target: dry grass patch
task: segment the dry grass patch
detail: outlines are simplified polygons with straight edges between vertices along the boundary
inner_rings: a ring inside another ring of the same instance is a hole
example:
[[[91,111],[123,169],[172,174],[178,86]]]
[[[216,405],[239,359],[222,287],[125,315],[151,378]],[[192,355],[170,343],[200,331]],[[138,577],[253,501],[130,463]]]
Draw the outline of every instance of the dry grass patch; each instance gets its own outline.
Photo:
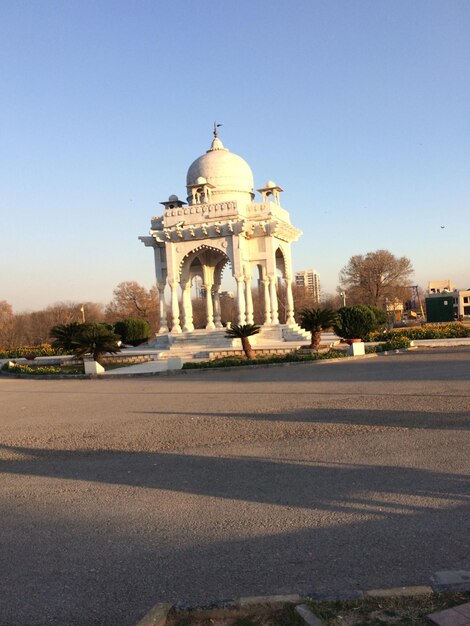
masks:
[[[287,604],[276,607],[265,605],[259,605],[241,608],[231,607],[222,609],[206,610],[198,610],[198,609],[170,612],[167,621],[166,626],[305,626],[303,620],[295,611],[295,605],[291,604]]]
[[[470,592],[431,594],[407,597],[372,598],[350,601],[322,602],[309,602],[313,613],[327,626],[430,626],[431,622],[426,618],[428,614],[443,610],[470,601]]]

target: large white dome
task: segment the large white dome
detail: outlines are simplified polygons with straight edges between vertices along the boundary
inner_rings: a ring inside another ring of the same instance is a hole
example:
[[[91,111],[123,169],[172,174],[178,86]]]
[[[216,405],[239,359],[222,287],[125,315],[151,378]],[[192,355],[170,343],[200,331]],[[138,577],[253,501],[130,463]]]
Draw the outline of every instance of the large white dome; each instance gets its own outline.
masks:
[[[219,138],[215,137],[210,148],[206,153],[195,160],[188,169],[187,176],[187,186],[195,185],[199,184],[198,179],[202,178],[206,179],[209,184],[215,186],[211,194],[215,195],[222,192],[225,196],[228,192],[240,193],[238,192],[248,193],[253,196],[254,188],[254,182],[252,170],[246,161],[241,157],[231,152],[225,148]]]

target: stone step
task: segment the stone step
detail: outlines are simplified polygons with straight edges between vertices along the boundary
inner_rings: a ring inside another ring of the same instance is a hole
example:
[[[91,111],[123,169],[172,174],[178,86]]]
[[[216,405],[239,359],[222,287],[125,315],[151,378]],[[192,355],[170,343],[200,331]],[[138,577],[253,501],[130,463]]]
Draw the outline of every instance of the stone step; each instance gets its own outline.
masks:
[[[193,359],[208,359],[210,354],[218,351],[241,350],[241,344],[239,339],[225,337],[225,329],[219,329],[210,331],[202,329],[192,331],[173,335],[171,333],[159,335],[149,343],[149,347],[157,351],[157,360],[166,360],[171,357],[180,357],[186,360]],[[285,324],[272,326],[261,326],[260,333],[250,338],[252,346],[259,349],[277,349],[282,350],[288,348],[293,349],[310,342],[310,334],[302,329],[296,324]]]

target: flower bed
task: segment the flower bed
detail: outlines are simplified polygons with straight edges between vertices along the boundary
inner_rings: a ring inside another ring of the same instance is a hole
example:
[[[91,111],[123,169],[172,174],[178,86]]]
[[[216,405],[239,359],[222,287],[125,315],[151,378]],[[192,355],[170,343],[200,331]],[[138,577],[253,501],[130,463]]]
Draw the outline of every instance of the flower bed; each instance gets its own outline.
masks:
[[[465,338],[470,336],[470,326],[458,322],[445,324],[428,324],[420,327],[402,328],[381,332],[372,333],[367,337],[367,341],[387,341],[392,340],[400,336],[405,337],[411,340],[431,339]]]
[[[256,365],[262,365],[276,363],[303,362],[347,357],[346,352],[335,350],[321,353],[315,353],[300,355],[290,353],[286,355],[261,357],[250,360],[243,357],[228,357],[194,363],[188,362],[183,364],[183,369],[194,369],[217,368]]]
[[[28,346],[23,346],[11,349],[0,349],[0,359],[13,358],[26,358],[32,355],[36,356],[60,356],[66,354],[71,354],[71,352],[66,352],[61,349],[55,348],[49,343],[41,343],[43,344]]]
[[[10,362],[5,364],[2,368],[2,373],[11,374],[42,375],[83,375],[84,373],[83,367],[77,366],[42,365],[19,364]]]

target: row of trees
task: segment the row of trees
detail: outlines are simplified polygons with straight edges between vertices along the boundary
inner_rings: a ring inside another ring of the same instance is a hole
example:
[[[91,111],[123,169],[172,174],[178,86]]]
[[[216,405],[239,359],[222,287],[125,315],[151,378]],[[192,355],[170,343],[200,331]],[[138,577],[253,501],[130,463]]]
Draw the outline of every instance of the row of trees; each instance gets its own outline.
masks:
[[[413,271],[410,260],[405,257],[396,257],[387,250],[379,250],[365,255],[354,255],[341,271],[339,291],[347,292],[347,304],[368,304],[380,307],[388,299],[392,301],[396,299],[403,300],[409,297],[407,286]],[[0,346],[7,348],[22,345],[34,345],[48,341],[50,329],[56,325],[82,322],[81,303],[71,302],[60,302],[39,311],[15,314],[8,302],[0,301]],[[151,335],[158,330],[157,314],[158,308],[158,293],[155,287],[147,289],[135,281],[127,281],[119,284],[113,292],[113,299],[105,306],[99,303],[89,302],[83,303],[87,322],[101,322],[113,324],[118,320],[129,318],[141,318],[149,323]],[[311,296],[304,288],[293,286],[295,311],[299,311],[316,306]],[[222,318],[224,322],[236,322],[236,301],[231,298],[221,298]],[[198,299],[193,301],[193,315],[196,328],[203,328],[206,322],[205,300]],[[254,289],[254,319],[256,324],[264,323],[262,295]],[[287,305],[286,287],[279,286],[278,293],[280,321],[284,322]],[[339,293],[332,295],[325,295],[322,304],[323,308],[337,309],[343,303]]]
[[[15,314],[10,304],[0,300],[0,348],[10,348],[22,345],[35,345],[49,341],[50,329],[58,325],[79,323],[83,321],[81,308],[82,303],[74,302],[58,302],[42,310]],[[149,334],[154,335],[158,330],[157,314],[158,308],[158,293],[155,287],[147,289],[135,281],[119,283],[113,293],[113,300],[105,306],[99,303],[87,302],[83,304],[86,322],[106,323],[113,325],[121,319],[136,318],[147,320],[150,329]],[[237,306],[234,298],[227,297],[221,299],[221,310],[223,322],[236,322]],[[193,304],[193,320],[196,328],[203,328],[206,323],[206,299],[194,299]],[[303,288],[294,288],[294,301],[296,309],[315,304]],[[260,324],[264,322],[261,295],[255,289],[253,299],[255,321]],[[282,322],[287,306],[287,298],[284,287],[279,287],[280,318]]]
[[[90,302],[81,303],[75,302],[59,302],[38,311],[19,313],[14,313],[10,304],[5,301],[0,301],[0,347],[8,348],[23,345],[35,345],[49,341],[50,328],[62,324],[82,323],[83,319],[81,308],[83,303],[86,322],[96,322],[112,324],[119,320],[130,318],[138,318],[145,319],[149,324],[151,333],[158,330],[157,325],[158,298],[156,288],[147,289],[135,281],[120,283],[114,291],[112,301],[106,305],[100,303]]]

